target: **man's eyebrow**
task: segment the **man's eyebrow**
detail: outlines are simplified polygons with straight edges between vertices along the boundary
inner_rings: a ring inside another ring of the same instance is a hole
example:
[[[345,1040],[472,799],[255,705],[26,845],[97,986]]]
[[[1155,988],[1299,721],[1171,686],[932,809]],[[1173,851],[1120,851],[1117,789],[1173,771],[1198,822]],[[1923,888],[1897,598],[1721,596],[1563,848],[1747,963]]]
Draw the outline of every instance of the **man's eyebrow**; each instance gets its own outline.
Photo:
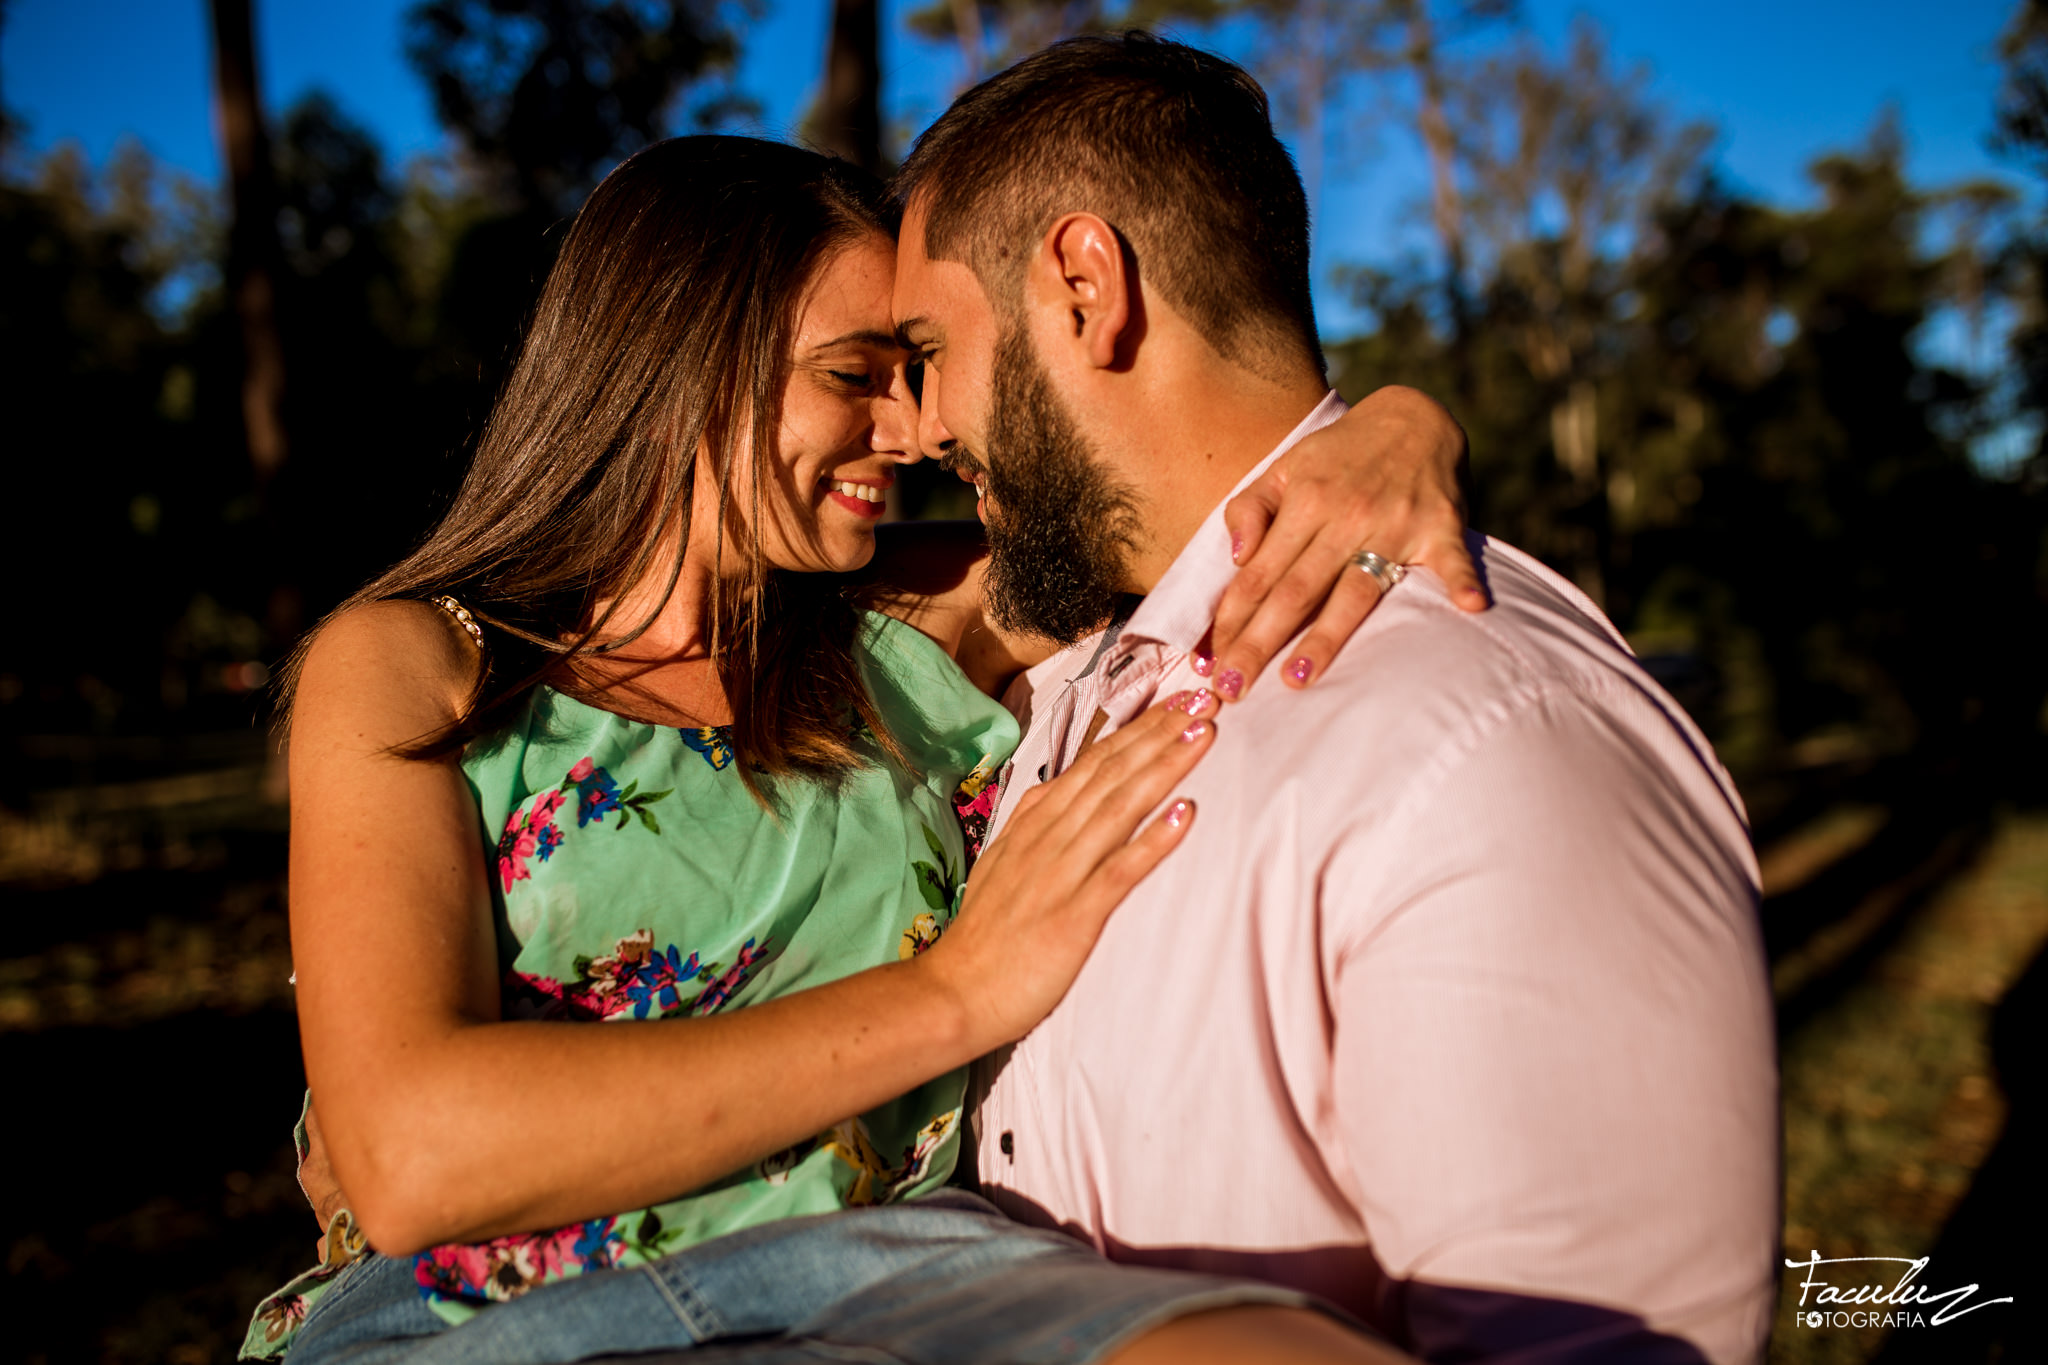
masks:
[[[874,329],[863,329],[850,332],[807,348],[813,352],[820,352],[846,345],[863,345],[894,349],[898,348],[909,349],[895,333]]]

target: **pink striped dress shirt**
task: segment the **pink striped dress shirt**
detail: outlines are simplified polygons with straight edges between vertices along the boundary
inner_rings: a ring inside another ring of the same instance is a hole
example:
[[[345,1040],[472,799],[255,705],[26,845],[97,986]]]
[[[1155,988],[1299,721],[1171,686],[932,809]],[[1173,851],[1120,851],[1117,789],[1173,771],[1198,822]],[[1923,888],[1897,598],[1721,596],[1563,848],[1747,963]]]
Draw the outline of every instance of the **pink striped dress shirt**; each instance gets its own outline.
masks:
[[[1015,1217],[1068,1229],[1118,1260],[1251,1274],[1321,1293],[1428,1360],[1748,1362],[1759,1358],[1774,1297],[1779,1185],[1773,1022],[1757,919],[1757,873],[1739,797],[1701,732],[1638,664],[1602,612],[1563,579],[1509,546],[1473,537],[1496,605],[1481,616],[1458,612],[1432,574],[1411,573],[1309,690],[1283,687],[1275,668],[1221,718],[1218,743],[1183,789],[1200,807],[1192,838],[1123,903],[1068,997],[1030,1036],[982,1065],[976,1134],[983,1189]],[[1026,789],[1072,762],[1098,707],[1109,731],[1172,691],[1206,685],[1186,664],[1233,572],[1219,507],[1128,621],[1035,667],[1011,692],[1026,728],[991,833]],[[1266,462],[1344,410],[1330,394]]]

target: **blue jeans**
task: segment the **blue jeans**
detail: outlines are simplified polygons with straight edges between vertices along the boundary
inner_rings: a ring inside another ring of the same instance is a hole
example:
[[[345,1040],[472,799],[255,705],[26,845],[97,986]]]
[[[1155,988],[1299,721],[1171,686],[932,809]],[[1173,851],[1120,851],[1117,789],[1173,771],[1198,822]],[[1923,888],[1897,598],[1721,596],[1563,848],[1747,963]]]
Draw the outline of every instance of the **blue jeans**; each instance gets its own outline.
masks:
[[[450,1328],[419,1298],[411,1259],[367,1256],[349,1269],[309,1314],[288,1354],[289,1365],[544,1365],[623,1353],[688,1350],[703,1365],[809,1365],[830,1361],[902,1362],[910,1365],[1049,1365],[1092,1361],[1169,1319],[1207,1309],[1250,1303],[1315,1306],[1307,1296],[1268,1284],[1113,1264],[1067,1236],[1017,1225],[976,1195],[947,1189],[910,1203],[786,1220],[717,1238],[644,1267],[599,1271],[552,1283]]]

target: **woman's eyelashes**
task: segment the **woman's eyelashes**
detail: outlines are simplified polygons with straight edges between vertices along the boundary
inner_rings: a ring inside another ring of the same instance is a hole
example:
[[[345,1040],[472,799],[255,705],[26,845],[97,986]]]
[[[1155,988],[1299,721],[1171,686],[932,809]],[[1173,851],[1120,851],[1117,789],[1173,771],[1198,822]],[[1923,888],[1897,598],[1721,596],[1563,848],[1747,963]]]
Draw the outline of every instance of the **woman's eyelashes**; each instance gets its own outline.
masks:
[[[840,368],[829,365],[821,366],[825,377],[835,386],[843,390],[860,394],[885,393],[894,388],[900,374],[912,398],[917,399],[922,392],[922,361],[899,362],[872,364],[864,367]]]

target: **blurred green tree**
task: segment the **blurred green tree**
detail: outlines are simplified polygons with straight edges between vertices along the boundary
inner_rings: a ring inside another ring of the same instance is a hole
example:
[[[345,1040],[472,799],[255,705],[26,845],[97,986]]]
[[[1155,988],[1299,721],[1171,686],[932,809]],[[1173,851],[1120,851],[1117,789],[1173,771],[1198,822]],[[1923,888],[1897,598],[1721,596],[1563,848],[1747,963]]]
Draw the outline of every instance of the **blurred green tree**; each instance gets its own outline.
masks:
[[[480,422],[490,395],[496,392],[567,219],[612,164],[676,126],[710,128],[753,107],[732,85],[742,25],[756,12],[751,0],[422,0],[405,17],[406,54],[432,92],[437,115],[459,145],[455,183],[470,207],[449,217],[459,231],[451,245],[437,305],[438,343],[476,377],[469,421]]]
[[[1496,83],[1510,156],[1476,160],[1466,182],[1478,278],[1470,357],[1475,521],[1604,591],[1608,611],[1680,688],[1717,679],[1690,696],[1729,758],[1751,780],[1833,759],[1905,752],[1981,774],[2034,740],[2048,676],[2040,644],[2048,629],[2035,569],[2041,552],[2039,499],[1976,468],[1951,416],[1977,400],[1982,383],[1930,360],[1917,340],[1930,320],[1964,305],[1960,250],[1928,251],[1928,220],[1958,198],[1908,185],[1895,126],[1881,121],[1867,147],[1815,163],[1820,207],[1792,213],[1745,201],[1700,169],[1697,134],[1628,111],[1630,85],[1601,77],[1583,40],[1547,77],[1523,49]],[[1398,380],[1443,392],[1453,368],[1450,337],[1425,273],[1357,272],[1353,285],[1377,328],[1331,350],[1347,393]],[[1487,121],[1466,113],[1458,125],[1466,144],[1484,148]],[[1545,90],[1570,72],[1574,101],[1560,106]]]
[[[905,19],[910,30],[925,37],[956,42],[961,53],[964,87],[1063,37],[1165,17],[1161,14],[1136,12],[1147,0],[1132,0],[1120,8],[1098,0],[932,0],[925,7],[911,12]]]
[[[1992,147],[2030,169],[2038,183],[2048,183],[2048,4],[2041,0],[2021,0],[2000,42],[2005,75],[1997,99]],[[2018,374],[2014,404],[2022,421],[2032,420],[2033,443],[2019,474],[2037,489],[2048,488],[2048,225],[2037,223],[2031,236],[2017,244],[2007,265],[2019,319],[2010,343]]]
[[[0,500],[0,530],[25,564],[40,566],[51,587],[19,595],[0,668],[0,698],[9,731],[23,724],[88,732],[147,721],[185,700],[193,681],[164,652],[167,634],[202,585],[218,581],[228,544],[237,541],[253,513],[253,473],[240,439],[239,368],[232,329],[216,323],[198,345],[191,317],[221,318],[218,274],[190,269],[194,258],[218,260],[223,228],[206,191],[166,173],[135,143],[123,143],[97,176],[74,146],[60,145],[31,166],[20,166],[10,144],[0,196],[0,398],[17,414],[39,414],[10,430],[10,496]],[[214,664],[249,654],[209,648]]]
[[[423,0],[405,19],[406,53],[432,92],[438,117],[509,206],[558,216],[572,214],[604,171],[640,146],[666,134],[676,121],[708,127],[736,108],[740,97],[719,78],[731,76],[738,56],[738,22],[752,10],[716,0]],[[691,108],[677,107],[694,95]]]

